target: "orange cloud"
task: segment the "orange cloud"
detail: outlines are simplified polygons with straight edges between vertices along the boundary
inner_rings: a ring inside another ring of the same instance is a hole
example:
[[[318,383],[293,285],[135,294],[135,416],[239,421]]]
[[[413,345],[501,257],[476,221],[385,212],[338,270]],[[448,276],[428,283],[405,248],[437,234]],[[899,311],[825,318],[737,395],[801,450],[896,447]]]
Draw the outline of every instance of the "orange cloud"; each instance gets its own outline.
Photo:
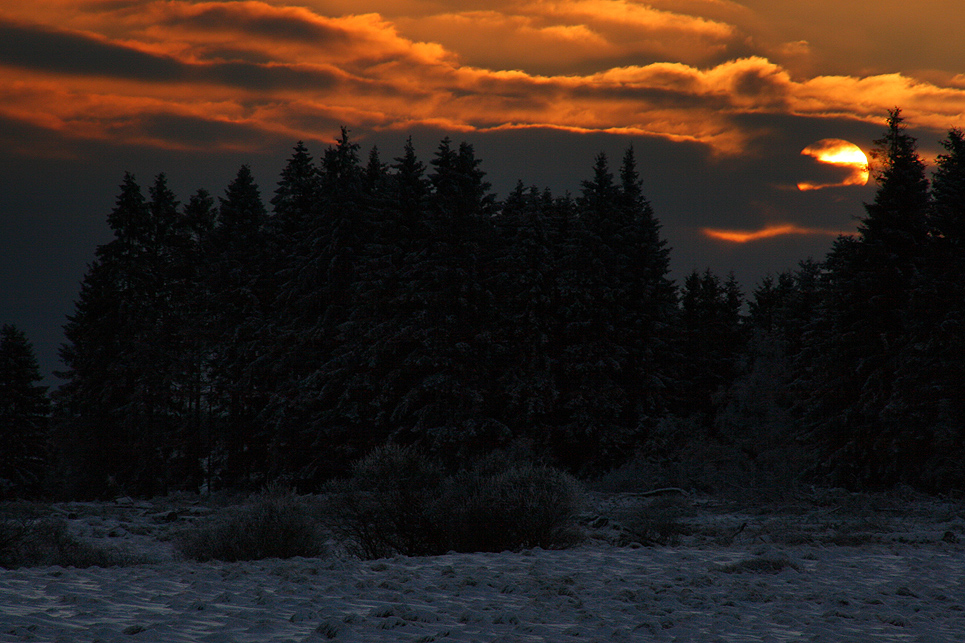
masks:
[[[393,21],[407,37],[439,42],[458,55],[465,64],[496,69],[522,69],[531,73],[554,74],[591,73],[620,63],[627,64],[641,60],[678,60],[692,64],[703,64],[719,59],[738,36],[734,26],[701,17],[665,10],[622,0],[564,0],[555,2],[497,2],[483,10],[478,9],[394,17]]]
[[[702,0],[665,0],[656,8],[621,0],[502,1],[485,10],[459,8],[459,3],[361,3],[370,12],[356,15],[357,5],[318,0],[294,7],[283,1],[193,2],[182,0],[85,1],[38,0],[0,12],[0,80],[5,88],[0,117],[71,136],[172,147],[211,148],[225,135],[225,145],[257,147],[270,137],[327,138],[338,123],[357,128],[408,128],[421,123],[461,131],[550,127],[575,132],[618,132],[705,144],[716,155],[740,155],[766,130],[748,127],[747,113],[880,121],[886,109],[900,104],[918,125],[942,129],[957,124],[965,110],[965,87],[937,85],[897,74],[867,77],[835,76],[799,77],[762,55],[747,55],[712,64],[686,63],[674,42],[703,42],[707,56],[738,47],[742,29],[722,19],[743,14],[729,4]],[[666,61],[602,66],[601,60],[636,56],[643,50],[667,54]],[[557,58],[567,65],[599,69],[568,73],[534,73],[526,64],[548,63]],[[492,50],[494,67],[470,63],[474,48]],[[692,14],[711,5],[720,9],[713,19]],[[393,11],[423,16],[425,21],[391,16]],[[473,40],[469,34],[476,23],[484,35]],[[449,29],[452,37],[433,39]],[[510,71],[515,56],[523,63]]]
[[[779,224],[768,226],[763,229],[752,231],[724,230],[705,228],[700,231],[706,237],[718,240],[736,243],[745,243],[782,236],[794,235],[817,236],[838,236],[844,234],[850,234],[850,232],[829,230],[816,228],[807,228],[791,224]]]

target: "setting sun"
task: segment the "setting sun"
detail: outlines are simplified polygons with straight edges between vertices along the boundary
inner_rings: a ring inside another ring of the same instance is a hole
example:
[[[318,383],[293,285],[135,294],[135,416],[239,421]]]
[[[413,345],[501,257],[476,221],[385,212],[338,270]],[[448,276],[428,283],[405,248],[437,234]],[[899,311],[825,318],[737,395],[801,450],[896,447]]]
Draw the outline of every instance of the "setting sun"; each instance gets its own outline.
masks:
[[[821,163],[841,167],[849,170],[848,176],[838,183],[823,183],[799,182],[797,188],[802,191],[855,185],[859,186],[867,184],[870,175],[867,157],[859,147],[848,141],[837,139],[823,139],[801,150],[801,154],[812,157]]]

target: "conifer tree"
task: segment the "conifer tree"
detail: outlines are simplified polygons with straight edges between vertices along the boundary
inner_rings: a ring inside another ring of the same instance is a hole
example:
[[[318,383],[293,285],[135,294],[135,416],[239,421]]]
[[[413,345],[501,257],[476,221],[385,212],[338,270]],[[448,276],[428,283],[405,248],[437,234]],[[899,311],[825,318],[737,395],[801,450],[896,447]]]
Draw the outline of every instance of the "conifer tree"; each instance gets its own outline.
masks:
[[[611,278],[618,269],[614,235],[619,226],[618,192],[605,153],[596,156],[592,179],[583,181],[581,193],[576,202],[575,218],[561,242],[565,249],[560,271],[560,312],[561,320],[555,378],[559,386],[561,415],[554,421],[553,452],[565,466],[577,469],[590,462],[600,463],[627,449],[629,438],[622,417],[628,402],[626,391],[620,384],[619,375],[626,367],[628,353],[618,333],[618,320],[625,316],[616,309],[623,305],[621,283]]]
[[[482,217],[493,200],[471,146],[462,143],[456,151],[448,139],[440,143],[428,178],[408,141],[403,157],[396,159],[388,186],[391,209],[373,214],[376,234],[367,266],[356,283],[355,305],[348,323],[342,326],[342,347],[356,347],[341,353],[338,363],[343,372],[353,371],[347,379],[350,391],[339,404],[341,417],[355,422],[360,446],[390,436],[401,442],[418,442],[451,457],[466,454],[492,438],[493,421],[484,404],[490,399],[485,368],[489,362],[485,332],[492,313],[483,284],[488,222]]]
[[[186,239],[179,261],[180,273],[178,307],[180,360],[182,372],[180,386],[184,408],[179,434],[180,449],[183,454],[183,466],[181,473],[187,489],[201,489],[202,483],[210,486],[211,478],[205,479],[201,467],[202,460],[211,454],[210,415],[211,389],[211,365],[216,336],[214,330],[216,312],[212,300],[208,247],[218,217],[213,198],[204,188],[197,190],[183,207],[182,225]]]
[[[373,236],[370,212],[374,197],[367,192],[366,173],[359,160],[359,145],[351,139],[347,128],[342,128],[340,136],[323,154],[319,171],[318,192],[313,204],[310,222],[302,239],[295,246],[286,280],[279,290],[280,332],[281,350],[286,353],[284,381],[272,414],[277,417],[271,451],[278,462],[291,460],[285,467],[304,480],[324,478],[344,470],[344,458],[334,453],[357,454],[351,445],[359,432],[354,412],[345,410],[350,405],[346,382],[350,369],[343,365],[349,342],[339,339],[358,302],[352,297],[367,263]]]
[[[95,496],[110,493],[154,494],[183,481],[186,454],[175,435],[183,415],[180,306],[187,287],[183,272],[183,253],[189,236],[178,213],[178,204],[163,175],[158,176],[146,201],[134,177],[127,173],[108,221],[114,232],[114,240],[98,248],[96,258],[83,282],[75,313],[69,317],[61,356],[68,368],[59,401],[63,429],[58,440],[72,493]]]
[[[621,320],[623,341],[629,350],[627,367],[624,373],[623,386],[632,393],[633,412],[641,426],[647,426],[666,412],[669,404],[668,392],[671,385],[673,365],[678,359],[671,339],[672,327],[676,316],[677,296],[676,288],[671,279],[669,249],[660,234],[660,226],[650,202],[644,195],[633,147],[629,146],[624,155],[621,167],[618,200],[621,228],[617,233],[619,278],[625,292],[623,303],[625,318]]]
[[[929,225],[931,231],[930,248],[912,300],[914,309],[909,322],[909,336],[900,353],[900,368],[895,375],[896,387],[902,394],[900,400],[902,413],[913,423],[929,427],[923,439],[928,439],[928,452],[924,458],[921,486],[935,491],[963,485],[965,475],[960,463],[965,459],[965,363],[961,357],[965,352],[965,136],[961,130],[952,129],[941,143],[947,152],[938,156],[932,182],[932,198]]]
[[[497,385],[496,395],[502,407],[502,421],[512,428],[513,436],[528,441],[537,451],[550,445],[548,425],[556,413],[559,392],[555,378],[554,361],[558,358],[553,343],[559,332],[556,311],[559,271],[557,210],[551,193],[539,191],[536,187],[524,188],[521,180],[502,204],[497,220],[498,248],[489,270],[487,285],[498,305],[492,332],[494,346],[492,367]]]
[[[718,276],[708,269],[701,273],[693,270],[685,280],[681,294],[678,339],[682,356],[679,364],[677,392],[678,414],[685,416],[694,415],[706,426],[710,426],[717,409],[716,398],[735,378],[738,357],[744,349],[745,335],[741,313],[743,297],[733,274],[723,283]]]
[[[810,260],[799,263],[798,270],[781,272],[776,279],[769,275],[763,278],[748,302],[747,345],[737,356],[734,379],[726,388],[716,412],[715,425],[720,440],[740,450],[758,468],[758,472],[770,478],[769,483],[777,482],[792,483],[812,463],[801,442],[802,431],[800,419],[798,381],[804,335],[810,325],[819,300],[818,279],[820,265]]]
[[[298,141],[283,171],[271,201],[274,214],[272,221],[273,232],[278,246],[277,251],[281,253],[291,252],[291,246],[299,241],[309,228],[318,197],[319,185],[319,177],[318,170],[312,157],[302,141]]]
[[[0,330],[0,498],[25,496],[38,491],[48,462],[48,424],[50,404],[47,394],[47,387],[39,384],[42,380],[33,348],[22,331],[12,324],[4,324]]]
[[[267,470],[267,435],[261,414],[272,389],[264,332],[271,299],[270,281],[265,276],[268,214],[249,166],[243,165],[219,201],[217,224],[210,234],[207,246],[210,298],[213,342],[211,346],[212,434],[218,450],[224,454],[223,461],[214,463],[222,484],[257,484],[262,482]]]
[[[838,483],[855,486],[888,486],[901,482],[918,485],[931,440],[931,421],[909,407],[918,405],[911,396],[916,387],[901,382],[902,364],[911,358],[909,340],[919,337],[925,323],[922,314],[927,305],[926,265],[931,246],[927,224],[930,202],[927,179],[915,138],[908,134],[899,110],[890,111],[886,130],[873,155],[879,165],[875,173],[879,187],[873,202],[865,205],[867,216],[862,219],[857,238],[839,238],[826,261],[825,296],[808,349],[812,360],[810,368],[813,396],[808,404],[813,427],[828,453],[827,467]]]
[[[438,146],[428,178],[432,187],[424,216],[427,245],[419,252],[409,253],[402,268],[403,278],[399,286],[398,313],[394,314],[389,326],[402,346],[417,347],[400,365],[401,369],[394,374],[401,388],[390,419],[400,427],[399,438],[405,441],[417,441],[451,456],[490,446],[509,435],[486,407],[488,382],[484,366],[489,362],[487,328],[493,314],[482,271],[489,248],[491,225],[487,218],[495,201],[472,146],[464,142],[455,150],[447,137]]]

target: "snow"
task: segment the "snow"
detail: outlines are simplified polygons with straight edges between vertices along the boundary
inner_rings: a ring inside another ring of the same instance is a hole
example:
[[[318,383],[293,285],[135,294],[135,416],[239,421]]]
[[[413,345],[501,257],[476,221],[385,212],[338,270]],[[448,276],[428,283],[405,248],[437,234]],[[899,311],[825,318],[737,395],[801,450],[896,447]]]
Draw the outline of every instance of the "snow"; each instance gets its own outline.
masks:
[[[176,521],[169,507],[145,503],[55,505],[84,538],[123,545],[130,552],[152,556],[154,562],[127,567],[82,569],[51,567],[0,571],[0,641],[155,641],[159,642],[452,641],[518,642],[601,641],[904,641],[945,643],[965,640],[965,510],[960,503],[925,500],[876,502],[842,495],[833,502],[790,505],[736,504],[713,499],[644,500],[627,495],[596,494],[587,543],[569,550],[466,554],[360,561],[333,549],[326,557],[234,563],[180,561],[168,541],[173,530],[213,510],[200,505],[178,508]],[[628,514],[642,506],[652,514],[671,513],[686,528],[671,546],[643,547],[631,542]]]

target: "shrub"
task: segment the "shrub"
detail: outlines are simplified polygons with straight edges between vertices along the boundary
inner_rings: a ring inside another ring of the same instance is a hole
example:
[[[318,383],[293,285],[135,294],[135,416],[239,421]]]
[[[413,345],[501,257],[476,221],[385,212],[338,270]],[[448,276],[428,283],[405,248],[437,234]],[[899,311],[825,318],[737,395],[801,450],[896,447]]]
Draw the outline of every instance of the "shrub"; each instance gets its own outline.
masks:
[[[176,540],[177,548],[185,557],[203,562],[214,559],[229,562],[256,560],[268,558],[314,557],[324,553],[324,540],[313,512],[307,502],[291,493],[270,489],[241,506],[227,510],[225,514],[214,517],[179,534]]]
[[[504,459],[497,455],[479,461],[472,467],[446,480],[436,509],[446,528],[444,535],[448,549],[462,552],[479,551],[495,552],[536,547],[551,548],[568,546],[580,541],[581,532],[575,527],[582,496],[577,482],[569,475],[554,468]]]
[[[438,549],[438,526],[434,516],[433,506],[443,475],[442,467],[412,447],[386,445],[376,449],[353,466],[353,474],[350,479],[336,482],[330,488],[332,492],[329,519],[333,532],[344,541],[350,553],[364,559],[376,559],[398,554],[413,556],[435,554]]]
[[[385,446],[375,451],[355,466],[352,478],[332,485],[332,530],[342,538],[350,552],[366,560],[394,555],[434,555],[454,551],[464,552],[516,550],[531,547],[560,547],[574,544],[580,537],[576,519],[582,496],[577,482],[571,476],[554,469],[511,460],[503,456],[490,456],[453,475],[445,476],[441,466],[410,447]]]
[[[21,567],[54,566],[83,568],[92,567],[107,567],[135,564],[143,561],[114,549],[98,547],[83,541],[70,533],[67,523],[60,518],[38,515],[36,510],[24,511],[23,507],[6,506],[0,513],[0,568],[12,569]]]
[[[678,545],[682,537],[691,535],[694,529],[683,520],[692,515],[693,511],[689,500],[675,495],[656,497],[639,502],[617,513],[617,518],[626,531],[642,544],[648,545],[671,546]]]

